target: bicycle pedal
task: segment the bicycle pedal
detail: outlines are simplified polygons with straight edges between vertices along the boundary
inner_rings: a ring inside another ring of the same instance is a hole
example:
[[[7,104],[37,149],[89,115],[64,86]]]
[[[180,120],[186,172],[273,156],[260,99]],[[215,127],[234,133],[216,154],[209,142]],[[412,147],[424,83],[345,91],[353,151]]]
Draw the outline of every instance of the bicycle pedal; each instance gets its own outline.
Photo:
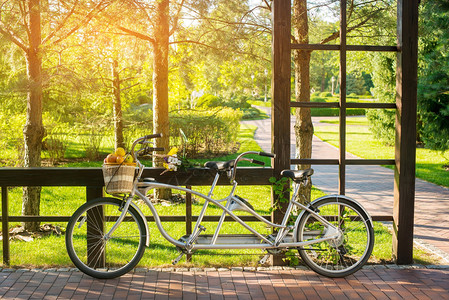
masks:
[[[265,254],[263,258],[259,260],[258,264],[259,262],[259,264],[264,265],[266,263],[270,256],[270,254]]]
[[[182,257],[183,257],[184,253],[180,253],[182,254],[178,255],[178,257],[172,261],[172,265],[174,265],[178,264]]]

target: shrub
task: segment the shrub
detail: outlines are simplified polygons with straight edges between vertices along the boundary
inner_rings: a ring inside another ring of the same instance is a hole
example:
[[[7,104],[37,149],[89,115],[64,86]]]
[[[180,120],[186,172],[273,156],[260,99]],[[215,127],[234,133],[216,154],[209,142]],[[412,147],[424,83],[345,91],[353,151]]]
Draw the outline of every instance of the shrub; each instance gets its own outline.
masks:
[[[326,102],[326,99],[322,97],[314,96],[312,96],[310,100],[312,102]]]
[[[208,94],[206,94],[197,99],[196,106],[196,108],[200,108],[215,107],[221,106],[223,104],[223,100],[220,98],[216,96]]]
[[[371,89],[375,97],[379,102],[394,103],[396,92],[395,88],[396,84],[396,62],[394,54],[375,53],[373,61],[373,75],[372,79],[375,87]],[[367,111],[366,115],[370,125],[370,130],[378,140],[380,140],[390,145],[394,144],[395,136],[395,111],[386,109],[372,109]]]
[[[332,93],[328,92],[323,92],[319,94],[319,97],[325,98],[328,97],[332,97]]]
[[[248,107],[250,108],[246,108],[242,109],[243,114],[242,118],[243,120],[247,120],[264,119],[269,117],[263,112],[262,113],[259,109],[252,107]]]
[[[234,147],[239,128],[239,124],[242,114],[239,110],[236,111],[229,108],[217,108],[203,111],[186,110],[170,114],[170,134],[172,138],[172,144],[178,146],[182,146],[182,141],[179,134],[179,129],[182,129],[188,139],[186,150],[189,156],[196,156],[200,153],[212,153],[216,154],[221,153],[228,152]]]

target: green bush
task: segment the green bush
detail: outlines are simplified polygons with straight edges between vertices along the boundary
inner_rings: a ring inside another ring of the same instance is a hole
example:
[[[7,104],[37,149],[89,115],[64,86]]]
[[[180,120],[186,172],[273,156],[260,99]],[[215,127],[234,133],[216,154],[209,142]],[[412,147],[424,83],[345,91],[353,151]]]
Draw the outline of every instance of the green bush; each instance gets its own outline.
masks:
[[[196,107],[198,108],[217,107],[222,105],[223,104],[223,100],[220,97],[208,94],[206,94],[197,99]]]
[[[217,154],[229,152],[236,146],[235,142],[239,129],[239,122],[242,116],[242,112],[227,108],[216,108],[202,111],[187,110],[175,112],[170,115],[170,134],[172,138],[172,144],[176,146],[182,146],[183,143],[180,137],[179,130],[182,129],[188,140],[186,148],[189,157],[194,157],[202,153],[212,153]]]
[[[322,97],[314,96],[312,96],[310,100],[312,102],[326,102],[326,99]]]
[[[396,94],[396,59],[394,54],[386,53],[375,53],[373,56],[373,75],[372,79],[375,87],[371,90],[378,102],[385,103],[394,103]],[[385,142],[388,146],[394,144],[395,136],[395,111],[388,109],[371,109],[366,113],[370,126],[370,130],[378,140]]]
[[[325,98],[328,97],[332,97],[332,93],[328,92],[323,92],[319,94],[319,97]]]
[[[351,98],[356,99],[358,98],[358,95],[354,93],[350,93],[352,94],[347,95],[347,98]]]
[[[264,119],[268,118],[267,114],[266,114],[258,109],[253,107],[248,107],[250,108],[246,108],[242,109],[243,114],[242,119],[243,120],[249,120]]]

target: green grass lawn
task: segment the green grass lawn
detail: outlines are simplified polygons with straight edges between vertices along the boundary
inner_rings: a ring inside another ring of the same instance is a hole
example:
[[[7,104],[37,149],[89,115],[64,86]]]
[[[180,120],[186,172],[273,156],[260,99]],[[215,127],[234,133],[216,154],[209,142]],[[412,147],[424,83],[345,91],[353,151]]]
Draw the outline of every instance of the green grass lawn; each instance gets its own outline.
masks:
[[[368,127],[368,120],[364,117],[347,118],[346,139],[346,145],[347,151],[362,158],[369,159],[394,159],[394,146],[387,146],[383,143],[375,139]],[[444,157],[441,152],[423,148],[416,148],[416,176],[424,180],[443,186],[449,187],[449,172],[443,166],[448,163],[448,159]],[[337,147],[339,143],[338,126],[331,126],[323,124],[314,127],[314,132],[320,139]],[[322,123],[338,124],[338,120],[324,121]],[[390,169],[394,166],[388,166]]]
[[[15,267],[60,267],[72,265],[65,248],[64,236],[46,236],[48,237],[37,238],[32,242],[26,242],[15,240],[11,241],[11,265]],[[85,200],[85,187],[43,187],[41,201],[41,215],[57,215],[70,216]],[[219,266],[225,267],[234,266],[254,266],[263,254],[262,250],[219,250],[209,251],[203,250],[196,253],[204,255],[194,255],[190,264],[181,259],[180,266],[196,267]],[[150,223],[150,246],[140,262],[140,266],[150,267],[159,266],[168,266],[178,254],[174,246],[165,240],[156,228],[155,223]],[[267,186],[240,186],[235,193],[247,199],[261,215],[268,215],[271,207],[271,188]],[[385,226],[379,223],[375,223],[375,230],[376,242],[370,263],[382,263],[391,262],[391,235]],[[239,152],[250,150],[261,151],[253,138],[255,127],[242,126],[238,139],[241,146]],[[21,215],[21,188],[9,188],[10,215]],[[166,206],[158,203],[157,208],[161,215],[185,215],[185,204]],[[185,223],[164,222],[164,227],[173,237],[178,238],[185,234]],[[222,229],[222,233],[248,233],[239,224],[232,222],[226,222]],[[230,186],[217,187],[214,198],[222,198],[229,193]],[[198,215],[204,202],[197,198],[192,207],[193,215]],[[253,222],[249,224],[263,233],[267,233],[268,229],[262,224]],[[206,234],[212,234],[216,228],[216,223],[205,223]],[[426,263],[433,263],[433,261],[428,261],[425,254],[415,251],[418,255],[415,260]],[[207,215],[218,215],[222,212],[211,204],[207,211]],[[318,198],[324,194],[320,191],[313,188],[312,199]],[[92,166],[92,163],[78,163],[68,165],[81,167]],[[233,154],[216,160],[225,160],[235,158],[237,154]],[[203,193],[207,193],[208,187],[193,187]],[[149,209],[142,206],[144,213],[150,215]],[[66,223],[55,224],[64,230]],[[267,165],[269,165],[269,158],[261,158],[266,160]],[[101,165],[100,161],[93,165]],[[12,227],[20,224],[11,224]]]

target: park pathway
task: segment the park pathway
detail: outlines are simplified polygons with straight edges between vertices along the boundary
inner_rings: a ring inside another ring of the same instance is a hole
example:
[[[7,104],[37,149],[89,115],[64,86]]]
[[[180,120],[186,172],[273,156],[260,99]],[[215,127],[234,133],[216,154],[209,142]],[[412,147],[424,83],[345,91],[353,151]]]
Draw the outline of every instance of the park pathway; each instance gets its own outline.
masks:
[[[416,178],[415,199],[415,218],[414,237],[415,241],[438,254],[449,264],[449,189]],[[346,173],[346,195],[357,200],[368,210],[371,215],[392,215],[393,211],[394,187],[394,171],[380,166],[347,166]],[[338,165],[313,165],[314,172],[313,179],[313,185],[328,194],[338,193]],[[241,123],[258,126],[254,138],[264,151],[271,152],[271,119],[246,121]],[[338,159],[338,149],[314,136],[312,158]],[[292,117],[291,126],[291,154],[293,159],[295,154],[294,117]],[[333,117],[313,117],[314,127],[323,119]],[[346,158],[358,158],[347,152]],[[339,126],[330,124],[321,123],[320,126]],[[269,115],[269,109],[264,108]]]

